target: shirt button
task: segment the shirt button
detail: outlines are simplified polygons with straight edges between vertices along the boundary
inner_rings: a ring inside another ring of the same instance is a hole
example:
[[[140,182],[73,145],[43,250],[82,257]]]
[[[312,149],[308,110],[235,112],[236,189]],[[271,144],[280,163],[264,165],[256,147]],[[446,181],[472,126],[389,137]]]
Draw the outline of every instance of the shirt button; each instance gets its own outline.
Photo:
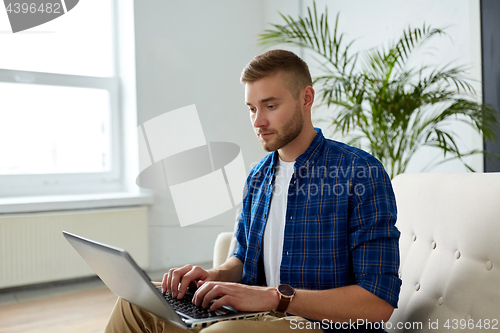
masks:
[[[290,216],[290,220],[293,220],[293,216]]]
[[[256,283],[255,282],[255,278],[252,278],[251,281],[252,284]]]
[[[257,248],[257,251],[260,251],[260,246],[257,246],[256,250]]]
[[[267,216],[267,214],[264,214],[264,218],[268,217]]]

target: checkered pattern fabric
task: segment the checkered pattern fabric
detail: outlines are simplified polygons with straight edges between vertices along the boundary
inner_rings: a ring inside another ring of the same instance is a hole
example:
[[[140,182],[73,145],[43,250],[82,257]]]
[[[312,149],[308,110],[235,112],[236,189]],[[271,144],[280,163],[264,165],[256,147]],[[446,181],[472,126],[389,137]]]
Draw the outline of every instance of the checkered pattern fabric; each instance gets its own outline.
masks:
[[[307,150],[296,159],[293,175],[289,185],[282,260],[280,269],[281,283],[289,284],[295,288],[321,290],[356,284],[371,292],[396,307],[401,284],[398,274],[399,264],[399,232],[395,226],[396,218],[396,203],[390,180],[381,163],[371,155],[359,149],[324,138],[320,129],[316,129],[317,135]],[[273,152],[260,161],[251,171],[246,183],[242,211],[237,230],[237,247],[234,255],[244,263],[242,282],[251,286],[262,280],[263,269],[259,269],[265,226],[272,198],[277,152]]]

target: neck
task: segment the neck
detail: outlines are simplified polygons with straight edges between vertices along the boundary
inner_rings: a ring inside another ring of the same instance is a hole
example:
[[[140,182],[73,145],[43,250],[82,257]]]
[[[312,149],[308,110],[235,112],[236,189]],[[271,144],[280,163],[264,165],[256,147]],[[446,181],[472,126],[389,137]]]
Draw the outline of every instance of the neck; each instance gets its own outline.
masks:
[[[303,129],[299,135],[292,141],[287,144],[286,146],[278,150],[279,156],[284,162],[291,162],[295,161],[297,157],[304,153],[310,145],[316,136],[316,132],[312,124],[307,124]]]

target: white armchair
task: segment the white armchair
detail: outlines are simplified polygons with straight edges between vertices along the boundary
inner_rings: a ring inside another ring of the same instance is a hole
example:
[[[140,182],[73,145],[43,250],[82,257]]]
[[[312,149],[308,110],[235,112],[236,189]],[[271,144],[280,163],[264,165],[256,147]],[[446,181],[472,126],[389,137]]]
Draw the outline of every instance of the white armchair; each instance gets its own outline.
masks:
[[[215,242],[213,260],[213,267],[217,267],[226,261],[234,252],[230,250],[233,239],[234,232],[221,232],[218,236]]]
[[[500,329],[500,173],[420,173],[398,175],[393,181],[398,210],[398,227],[401,232],[400,245],[401,262],[400,273],[403,282],[398,307],[385,327],[390,332],[405,332],[416,331],[420,332],[461,331],[484,331],[486,327]],[[233,233],[227,232],[219,235],[216,241],[214,255],[214,266],[222,264],[234,249],[229,249],[234,240]]]
[[[463,323],[471,331],[484,331],[485,320],[500,330],[500,173],[423,173],[421,174],[404,174],[394,178],[393,183],[398,209],[398,220],[397,225],[401,233],[400,243],[401,263],[400,273],[403,281],[398,308],[391,317],[391,324],[404,323],[409,328],[412,323],[422,323],[422,329],[418,330],[426,332],[449,331],[462,331]],[[412,331],[398,328],[389,331],[393,332]],[[477,324],[483,326],[481,330]]]

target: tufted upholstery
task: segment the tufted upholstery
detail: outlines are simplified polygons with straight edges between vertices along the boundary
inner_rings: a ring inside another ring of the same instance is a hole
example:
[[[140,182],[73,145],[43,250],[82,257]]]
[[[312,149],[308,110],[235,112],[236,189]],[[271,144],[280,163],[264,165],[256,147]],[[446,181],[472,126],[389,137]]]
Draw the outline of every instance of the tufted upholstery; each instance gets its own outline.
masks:
[[[481,318],[481,324],[486,319],[500,321],[500,173],[421,173],[399,175],[393,181],[398,210],[398,227],[401,232],[400,246],[401,254],[401,277],[403,281],[398,308],[393,314],[386,328],[390,332],[403,332],[416,331],[431,332],[452,331],[463,332],[459,325],[461,319],[470,320],[476,325]],[[214,263],[221,263],[227,255],[232,233],[222,233],[218,239],[219,245],[225,242],[224,246],[215,246],[218,253],[214,253]],[[458,325],[456,330],[452,330],[455,318]],[[450,330],[443,326],[449,320]],[[481,331],[477,327],[469,331]],[[396,329],[399,324],[403,329]],[[496,327],[500,330],[500,322]],[[433,325],[437,322],[438,328]]]
[[[423,331],[437,331],[429,328],[429,319],[433,324],[438,319],[439,331],[449,331],[443,326],[448,319],[452,325],[454,319],[464,319],[476,323],[479,319],[500,320],[500,174],[460,173],[423,173],[421,174],[405,174],[395,177],[393,183],[398,209],[398,227],[401,232],[400,244],[401,258],[401,267],[400,272],[403,282],[398,308],[393,314],[390,320],[392,324],[423,322]],[[389,332],[405,331],[393,329]]]

